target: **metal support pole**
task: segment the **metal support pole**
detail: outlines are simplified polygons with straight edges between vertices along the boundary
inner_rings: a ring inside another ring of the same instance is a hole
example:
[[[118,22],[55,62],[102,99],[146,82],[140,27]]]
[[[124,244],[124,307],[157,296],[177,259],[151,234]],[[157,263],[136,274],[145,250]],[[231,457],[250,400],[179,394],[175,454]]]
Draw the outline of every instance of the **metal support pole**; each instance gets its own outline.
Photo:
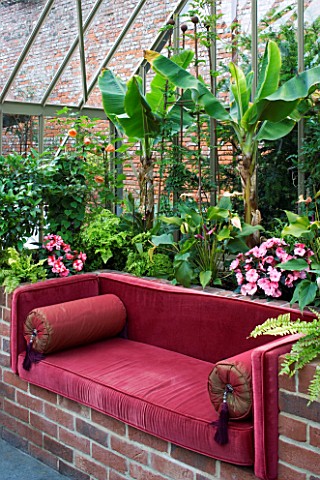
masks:
[[[0,111],[0,155],[4,154],[3,153],[3,139],[2,141],[3,135],[3,112],[1,108]]]
[[[38,119],[38,146],[40,156],[43,153],[44,149],[44,116],[39,114]],[[39,236],[38,240],[41,244],[43,241],[44,218],[44,212],[43,203],[41,203],[41,218],[39,224]]]
[[[298,0],[298,73],[302,72],[304,69],[304,0]],[[302,118],[298,123],[298,196],[302,195],[305,196],[305,176],[300,167],[303,160],[302,149],[304,141],[304,119]]]
[[[210,174],[212,185],[210,193],[210,205],[216,205],[217,201],[217,188],[216,184],[218,176],[218,162],[217,139],[217,124],[216,120],[210,117],[210,160]],[[212,36],[210,46],[210,68],[213,72],[210,72],[210,80],[211,90],[214,96],[216,93],[216,76],[212,74],[217,70],[217,58],[216,25],[216,0],[213,0],[211,4],[210,14],[213,20],[209,30],[212,32]]]
[[[38,118],[38,145],[39,153],[42,154],[44,150],[44,119],[43,115],[39,115]]]
[[[86,70],[86,61],[85,57],[84,38],[83,23],[82,14],[82,0],[77,0],[77,17],[78,25],[79,47],[80,58],[81,72],[82,81],[83,95],[83,104],[86,104],[88,97],[87,87]]]
[[[252,62],[251,60],[252,65],[252,69],[254,73],[252,88],[252,97],[256,96],[255,95],[257,85],[258,73],[258,31],[257,27],[258,21],[257,0],[251,0],[251,29],[252,43],[251,50]]]
[[[258,23],[257,0],[251,0],[251,29],[252,43],[251,47],[252,65],[252,69],[254,73],[252,84],[251,99],[253,101],[256,92],[258,80]],[[258,177],[257,173],[258,167],[258,151],[256,154],[256,162],[255,169],[252,180],[255,184],[255,191],[256,201],[258,204]]]

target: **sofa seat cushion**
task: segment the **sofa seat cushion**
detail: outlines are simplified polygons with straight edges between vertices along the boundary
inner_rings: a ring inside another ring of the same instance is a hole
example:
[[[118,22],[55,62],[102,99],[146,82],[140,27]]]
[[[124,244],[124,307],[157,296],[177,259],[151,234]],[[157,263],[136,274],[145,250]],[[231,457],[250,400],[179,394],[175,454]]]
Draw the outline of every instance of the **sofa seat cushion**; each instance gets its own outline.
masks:
[[[214,458],[240,465],[252,465],[254,457],[253,446],[253,426],[251,421],[229,422],[229,444],[220,447],[214,440],[216,427],[211,424],[217,420],[218,416],[210,401],[207,386],[208,375],[212,369],[212,364],[178,353],[153,346],[121,338],[113,338],[96,343],[48,355],[42,362],[37,364],[29,371],[24,370],[22,366],[24,354],[20,354],[18,367],[20,377],[34,384],[52,391],[111,416],[137,428],[178,445]]]

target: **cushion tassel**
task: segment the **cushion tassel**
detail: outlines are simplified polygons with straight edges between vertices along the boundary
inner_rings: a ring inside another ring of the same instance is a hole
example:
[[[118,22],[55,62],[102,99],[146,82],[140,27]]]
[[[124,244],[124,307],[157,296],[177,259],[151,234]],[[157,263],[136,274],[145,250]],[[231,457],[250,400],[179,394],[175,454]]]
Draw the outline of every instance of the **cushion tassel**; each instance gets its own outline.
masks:
[[[228,429],[229,411],[228,407],[227,398],[228,393],[232,393],[233,389],[231,385],[227,383],[223,396],[223,401],[222,406],[220,412],[219,421],[212,423],[217,426],[217,429],[214,438],[216,442],[220,445],[224,445],[228,443],[229,438],[228,437]]]
[[[32,363],[36,363],[40,361],[44,358],[43,354],[38,352],[33,349],[33,343],[34,339],[37,335],[37,331],[38,330],[34,329],[30,339],[30,341],[27,345],[26,350],[26,354],[23,363],[23,368],[28,371],[30,370]]]

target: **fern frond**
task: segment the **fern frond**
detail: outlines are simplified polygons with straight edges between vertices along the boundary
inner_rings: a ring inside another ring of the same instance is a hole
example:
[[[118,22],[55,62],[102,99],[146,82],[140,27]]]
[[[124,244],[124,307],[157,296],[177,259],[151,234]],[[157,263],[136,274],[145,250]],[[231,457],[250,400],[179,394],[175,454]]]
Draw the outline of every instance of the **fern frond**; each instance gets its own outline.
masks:
[[[310,401],[309,404],[313,401],[318,400],[320,400],[320,366],[318,365],[315,372],[314,376],[310,383],[309,388]]]
[[[292,377],[295,373],[313,360],[319,357],[320,353],[320,312],[310,308],[311,312],[315,315],[315,319],[309,322],[298,319],[294,321],[290,320],[290,313],[280,315],[276,318],[267,319],[263,324],[258,326],[251,332],[250,336],[255,338],[260,335],[274,335],[281,336],[291,334],[300,333],[304,335],[293,344],[289,353],[285,355],[285,359],[281,366],[280,374],[285,374]],[[315,375],[309,386],[310,402],[314,401],[320,397],[320,365],[317,367]]]
[[[290,353],[285,356],[285,364],[292,366],[294,366],[293,372],[301,369],[307,364],[318,357],[319,353],[319,349],[318,346],[312,344],[307,346],[297,345],[299,343],[299,339],[293,346]]]
[[[299,320],[293,323],[290,319],[290,313],[285,313],[287,314],[280,315],[276,318],[271,318],[266,320],[262,325],[258,325],[250,334],[251,337],[256,338],[257,336],[264,335],[283,336],[285,335],[297,333],[297,324],[301,321]]]

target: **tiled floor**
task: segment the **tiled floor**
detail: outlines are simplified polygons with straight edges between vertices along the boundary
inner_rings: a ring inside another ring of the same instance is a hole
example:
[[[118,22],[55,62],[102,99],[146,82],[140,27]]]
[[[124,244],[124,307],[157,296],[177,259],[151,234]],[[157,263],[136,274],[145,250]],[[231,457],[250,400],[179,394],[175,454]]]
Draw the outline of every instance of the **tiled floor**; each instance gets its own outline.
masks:
[[[0,438],[0,479],[3,480],[66,480],[67,478],[30,456],[17,449]]]

